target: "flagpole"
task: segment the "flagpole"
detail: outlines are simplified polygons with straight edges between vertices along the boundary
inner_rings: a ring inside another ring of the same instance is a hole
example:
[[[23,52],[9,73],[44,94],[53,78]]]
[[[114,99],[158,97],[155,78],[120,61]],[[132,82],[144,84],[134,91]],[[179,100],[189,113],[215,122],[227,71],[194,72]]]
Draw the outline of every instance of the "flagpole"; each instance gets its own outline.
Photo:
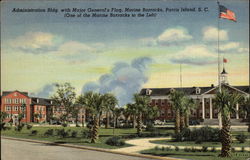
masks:
[[[220,45],[219,40],[220,39],[219,34],[220,29],[218,28],[220,28],[219,21],[219,17],[217,18],[218,20],[217,19],[218,24],[217,22],[218,32],[218,36],[217,34],[218,38],[217,47],[218,51],[217,49],[218,55],[218,80],[219,92],[221,92],[221,88],[220,73],[220,69],[221,71],[220,66],[220,56],[219,49]],[[220,14],[219,1],[217,0],[218,8],[218,17]]]
[[[219,40],[220,39],[219,35],[220,27],[219,23],[220,9],[219,1],[217,0],[218,8],[218,15],[217,19],[219,20],[217,20],[218,24],[218,41],[217,43],[218,47],[217,45],[218,49],[217,47],[218,51],[218,81],[219,91],[221,94],[221,88],[220,73],[220,69],[221,71],[220,66],[220,54],[219,49],[220,45]],[[222,127],[222,119],[220,111],[218,114],[219,125],[219,129],[223,128]]]

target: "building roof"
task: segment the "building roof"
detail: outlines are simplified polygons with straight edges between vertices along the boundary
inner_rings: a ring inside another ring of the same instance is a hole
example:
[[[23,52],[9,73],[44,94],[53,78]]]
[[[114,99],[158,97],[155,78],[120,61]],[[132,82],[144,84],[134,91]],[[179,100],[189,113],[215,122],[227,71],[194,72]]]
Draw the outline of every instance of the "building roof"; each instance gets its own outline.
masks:
[[[200,95],[207,92],[208,91],[214,88],[216,88],[216,86],[212,86],[212,85],[209,87],[189,87],[177,88],[143,88],[140,92],[141,95],[146,95],[146,93],[147,89],[150,89],[151,91],[150,97],[151,96],[159,96],[166,95],[170,94],[171,90],[183,91],[184,93],[188,95]],[[238,89],[244,92],[249,94],[249,86],[231,86]],[[198,89],[200,89],[200,92],[197,94],[196,91]]]
[[[52,105],[51,102],[53,100],[49,99],[35,97],[31,97],[31,105],[41,105],[48,106]]]
[[[2,92],[2,96],[5,96],[14,92],[18,92],[26,96],[28,96],[28,92],[21,92],[16,90],[14,91],[4,91]]]

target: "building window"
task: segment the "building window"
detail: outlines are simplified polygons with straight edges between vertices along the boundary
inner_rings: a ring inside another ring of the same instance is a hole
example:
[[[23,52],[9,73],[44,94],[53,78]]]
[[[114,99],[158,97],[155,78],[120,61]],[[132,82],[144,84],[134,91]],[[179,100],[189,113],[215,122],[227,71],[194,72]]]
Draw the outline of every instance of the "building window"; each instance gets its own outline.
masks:
[[[197,87],[196,90],[196,94],[200,94],[201,90],[201,89]]]
[[[165,100],[163,100],[165,99],[161,100],[161,106],[164,106],[165,104]]]
[[[18,111],[18,106],[14,106],[14,110],[13,108],[14,111]]]
[[[26,118],[26,114],[23,114],[23,118]]]
[[[11,99],[10,98],[6,98],[5,100],[5,104],[11,104]]]
[[[11,118],[11,114],[7,114],[7,118]]]
[[[11,111],[11,106],[6,106],[5,109],[5,111]]]
[[[20,103],[22,104],[26,104],[26,99],[20,99]]]
[[[19,100],[20,99],[13,99],[13,103],[16,104],[18,104]]]

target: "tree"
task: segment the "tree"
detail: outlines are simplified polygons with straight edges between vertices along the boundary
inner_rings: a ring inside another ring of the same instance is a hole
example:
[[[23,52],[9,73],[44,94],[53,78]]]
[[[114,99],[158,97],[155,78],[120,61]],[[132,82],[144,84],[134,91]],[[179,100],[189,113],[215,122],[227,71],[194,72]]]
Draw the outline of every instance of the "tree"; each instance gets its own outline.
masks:
[[[108,128],[110,123],[110,111],[114,110],[115,106],[119,103],[118,102],[116,98],[113,94],[109,93],[107,93],[103,95],[104,105],[104,109],[106,113],[106,123],[105,128]]]
[[[5,124],[4,121],[7,117],[9,115],[5,112],[0,112],[0,130],[4,129],[5,128]]]
[[[120,107],[116,107],[112,110],[113,112],[114,123],[114,127],[115,129],[118,125],[118,118],[123,114],[124,110],[125,109]]]
[[[71,84],[67,82],[63,84],[56,84],[56,89],[57,87],[56,93],[51,97],[54,103],[57,107],[63,107],[65,109],[66,113],[65,113],[68,119],[69,114],[70,114],[74,107],[74,105],[76,98],[75,88],[71,86]]]
[[[101,93],[96,93],[89,91],[91,92],[86,92],[84,95],[83,94],[79,100],[79,103],[85,106],[89,111],[92,114],[93,118],[94,121],[93,126],[91,129],[91,143],[96,143],[96,142],[98,138],[99,120],[99,118],[103,110],[105,110],[105,106],[107,102],[105,96],[100,94]]]
[[[192,98],[185,97],[184,102],[185,100],[184,104],[185,104],[183,108],[185,110],[183,111],[184,113],[185,118],[184,123],[184,127],[187,127],[185,128],[189,127],[189,116],[191,112],[191,109],[193,109],[197,107],[197,106]]]
[[[230,114],[234,113],[235,111],[236,104],[240,102],[242,96],[238,94],[234,93],[230,93],[228,90],[224,89],[222,89],[221,92],[217,92],[215,98],[215,103],[219,113],[221,113],[222,121],[222,128],[220,133],[220,137],[222,146],[221,152],[219,156],[224,157],[230,157],[231,155],[231,143],[232,143],[230,131]]]
[[[129,115],[130,119],[132,119],[133,124],[133,128],[135,128],[136,114],[136,108],[135,104],[132,104],[131,103],[127,104],[127,108],[126,106],[125,112]]]
[[[243,103],[241,104],[242,106],[242,111],[240,112],[244,112],[245,115],[248,123],[248,132],[250,132],[250,97],[245,98],[247,99],[242,100]]]
[[[78,104],[74,104],[74,105],[71,112],[73,118],[75,118],[76,123],[76,127],[78,127],[78,115],[81,108],[82,107]]]
[[[142,131],[142,119],[144,115],[144,118],[148,118],[151,119],[158,115],[156,111],[159,110],[157,109],[159,108],[150,106],[150,97],[148,96],[144,96],[137,94],[134,95],[135,107],[135,111],[137,123],[137,134],[140,135],[141,135]]]
[[[181,112],[183,112],[183,106],[185,99],[184,101],[184,96],[185,96],[183,92],[181,91],[172,91],[170,94],[170,99],[172,106],[175,111],[175,134],[180,133],[180,120]]]

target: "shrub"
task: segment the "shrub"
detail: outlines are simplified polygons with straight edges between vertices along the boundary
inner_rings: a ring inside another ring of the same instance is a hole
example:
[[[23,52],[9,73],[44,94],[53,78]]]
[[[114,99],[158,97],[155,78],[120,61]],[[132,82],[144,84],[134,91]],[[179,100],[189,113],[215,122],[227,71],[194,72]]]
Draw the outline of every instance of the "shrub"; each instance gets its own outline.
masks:
[[[245,143],[245,142],[247,138],[247,136],[242,133],[238,135],[237,134],[236,139],[241,143]]]
[[[234,147],[232,147],[231,151],[234,152],[236,151]]]
[[[71,137],[74,138],[76,138],[78,133],[77,131],[72,131],[71,133]]]
[[[216,152],[216,148],[214,147],[212,147],[211,150],[211,152]],[[233,148],[232,147],[232,149],[233,149]]]
[[[198,137],[197,138],[195,141],[196,144],[201,144],[203,142],[203,138],[200,136]]]
[[[167,151],[171,151],[171,147],[165,147],[166,152]]]
[[[63,128],[64,127],[67,127],[67,124],[66,123],[62,123]]]
[[[193,146],[191,149],[191,152],[196,152],[196,150]]]
[[[123,146],[125,143],[123,139],[122,140],[119,136],[115,136],[113,137],[112,137],[108,139],[107,138],[106,144],[113,146]]]
[[[80,127],[79,123],[78,125],[77,123],[76,127]]]
[[[153,132],[157,131],[156,130],[156,129],[152,123],[148,123],[146,127],[146,131]]]
[[[32,136],[37,135],[38,131],[36,130],[32,130],[31,133],[31,135],[34,135]]]
[[[82,135],[83,138],[87,138],[86,139],[91,137],[91,132],[88,128],[88,130],[83,130],[81,131]]]
[[[159,146],[155,146],[154,150],[155,148],[155,150],[159,150]]]
[[[54,130],[53,129],[49,129],[43,134],[46,136],[53,136]]]
[[[70,132],[65,131],[65,129],[58,129],[57,132],[57,136],[60,136],[58,137],[64,138],[68,137],[69,133]]]
[[[179,147],[177,145],[175,148],[175,151],[179,151]]]
[[[161,150],[164,151],[165,149],[165,147],[163,145]]]
[[[202,150],[200,151],[205,152],[209,151],[208,150],[208,147],[204,146],[202,146]]]
[[[245,147],[243,145],[241,148],[241,152],[245,152]]]
[[[176,133],[178,134],[174,134],[173,137],[174,141],[179,142],[183,141],[184,139],[183,134],[181,133]]]
[[[190,152],[192,150],[190,148],[186,147],[184,149],[185,152]]]
[[[14,128],[16,129],[14,130],[19,132],[23,129],[24,125],[23,124],[19,124],[21,125],[18,125]]]
[[[32,125],[28,124],[27,123],[26,127],[29,131],[32,127]]]

